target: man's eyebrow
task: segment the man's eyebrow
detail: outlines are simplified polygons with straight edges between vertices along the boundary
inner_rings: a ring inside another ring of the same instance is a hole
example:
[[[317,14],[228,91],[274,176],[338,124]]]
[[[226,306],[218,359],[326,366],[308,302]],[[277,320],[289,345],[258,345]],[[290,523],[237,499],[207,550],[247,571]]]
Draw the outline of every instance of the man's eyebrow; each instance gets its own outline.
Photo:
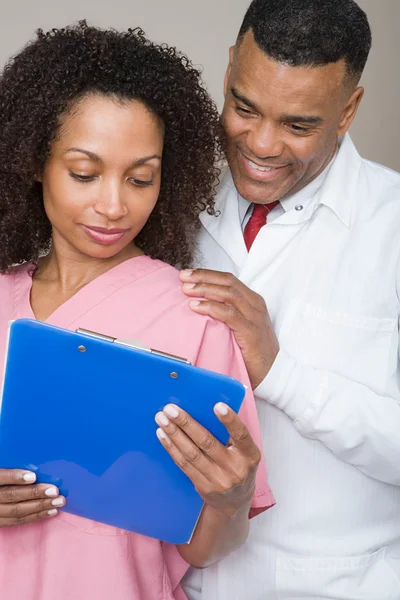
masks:
[[[283,122],[290,123],[299,123],[313,125],[320,125],[324,123],[324,119],[320,117],[314,116],[289,115],[283,115],[281,119]]]
[[[241,94],[233,87],[231,87],[231,92],[234,98],[247,106],[253,110],[260,113],[259,109],[256,104],[251,101]]]
[[[89,157],[93,161],[99,163],[103,162],[101,158],[96,154],[90,151],[81,148],[75,147],[67,149],[66,153],[78,152],[84,154]],[[153,159],[161,160],[161,156],[156,154],[147,156],[137,159],[133,160],[131,164],[131,168],[136,166],[140,166],[144,164]]]
[[[324,123],[324,121],[321,117],[313,116],[291,115],[284,115],[281,120],[284,122],[295,123],[299,123],[313,125],[320,125]],[[257,112],[261,112],[258,106],[250,100],[237,91],[233,86],[231,92],[234,98],[240,102],[244,104],[253,110]]]

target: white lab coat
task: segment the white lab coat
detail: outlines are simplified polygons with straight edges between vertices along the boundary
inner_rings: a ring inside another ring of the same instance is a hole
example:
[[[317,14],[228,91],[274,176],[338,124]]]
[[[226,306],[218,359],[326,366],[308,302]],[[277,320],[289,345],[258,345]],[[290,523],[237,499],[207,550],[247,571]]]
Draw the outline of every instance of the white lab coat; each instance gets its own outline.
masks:
[[[244,244],[236,190],[229,173],[223,178],[217,197],[218,218],[203,214],[198,265],[235,273],[243,282],[265,298],[281,350],[269,375],[255,392],[271,486],[278,505],[252,521],[251,533],[246,545],[220,563],[202,571],[191,570],[185,588],[190,599],[213,600],[274,600],[279,599],[400,600],[400,375],[399,371],[400,255],[400,174],[360,158],[348,134],[318,192],[296,209],[292,208],[261,229],[248,255]],[[201,582],[203,595],[194,592]]]

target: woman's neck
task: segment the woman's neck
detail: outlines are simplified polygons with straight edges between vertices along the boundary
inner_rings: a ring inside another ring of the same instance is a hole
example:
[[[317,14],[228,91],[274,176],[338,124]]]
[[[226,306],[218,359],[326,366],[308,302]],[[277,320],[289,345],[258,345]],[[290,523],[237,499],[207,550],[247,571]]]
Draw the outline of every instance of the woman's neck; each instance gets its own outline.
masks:
[[[128,246],[115,256],[105,259],[98,259],[79,254],[54,243],[49,254],[41,260],[34,274],[30,297],[31,308],[37,320],[44,321],[63,304],[69,300],[82,288],[114,267],[129,259],[143,255],[142,251],[132,244]]]
[[[49,254],[39,262],[38,267],[34,275],[34,279],[43,283],[47,283],[57,287],[61,293],[66,294],[69,292],[76,293],[79,289],[114,267],[131,258],[143,255],[143,252],[133,244],[126,247],[118,254],[109,258],[96,258],[84,255],[72,249],[60,244],[53,244]]]

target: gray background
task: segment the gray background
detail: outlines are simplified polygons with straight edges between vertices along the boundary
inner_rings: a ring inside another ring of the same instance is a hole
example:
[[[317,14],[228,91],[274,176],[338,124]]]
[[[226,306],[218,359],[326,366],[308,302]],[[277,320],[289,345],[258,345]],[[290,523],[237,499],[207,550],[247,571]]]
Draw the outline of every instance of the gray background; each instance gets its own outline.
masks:
[[[174,45],[189,55],[193,62],[203,67],[205,81],[211,93],[221,107],[222,101],[222,83],[228,57],[228,49],[234,42],[240,24],[250,0],[109,0],[19,0],[6,2],[1,0],[0,66],[4,64],[8,57],[18,51],[31,37],[38,27],[45,29],[60,27],[83,18],[95,25],[124,29],[141,26],[152,39]],[[400,171],[400,129],[398,120],[400,92],[400,72],[398,63],[400,55],[400,0],[357,0],[369,17],[374,37],[373,48],[363,80],[366,92],[360,111],[352,128],[352,135],[362,155]]]

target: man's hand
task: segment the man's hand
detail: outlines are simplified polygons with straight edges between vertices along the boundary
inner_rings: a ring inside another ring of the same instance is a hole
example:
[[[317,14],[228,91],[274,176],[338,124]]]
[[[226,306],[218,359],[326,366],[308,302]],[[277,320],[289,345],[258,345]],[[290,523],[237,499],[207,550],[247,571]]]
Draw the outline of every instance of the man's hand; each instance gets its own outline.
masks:
[[[197,298],[189,302],[190,309],[201,314],[206,314],[228,325],[232,331],[237,343],[241,350],[253,389],[257,387],[264,379],[268,373],[279,351],[279,345],[273,329],[264,299],[246,286],[230,273],[199,269],[192,271],[188,270],[180,272],[180,278],[183,284],[182,288],[185,294]]]

